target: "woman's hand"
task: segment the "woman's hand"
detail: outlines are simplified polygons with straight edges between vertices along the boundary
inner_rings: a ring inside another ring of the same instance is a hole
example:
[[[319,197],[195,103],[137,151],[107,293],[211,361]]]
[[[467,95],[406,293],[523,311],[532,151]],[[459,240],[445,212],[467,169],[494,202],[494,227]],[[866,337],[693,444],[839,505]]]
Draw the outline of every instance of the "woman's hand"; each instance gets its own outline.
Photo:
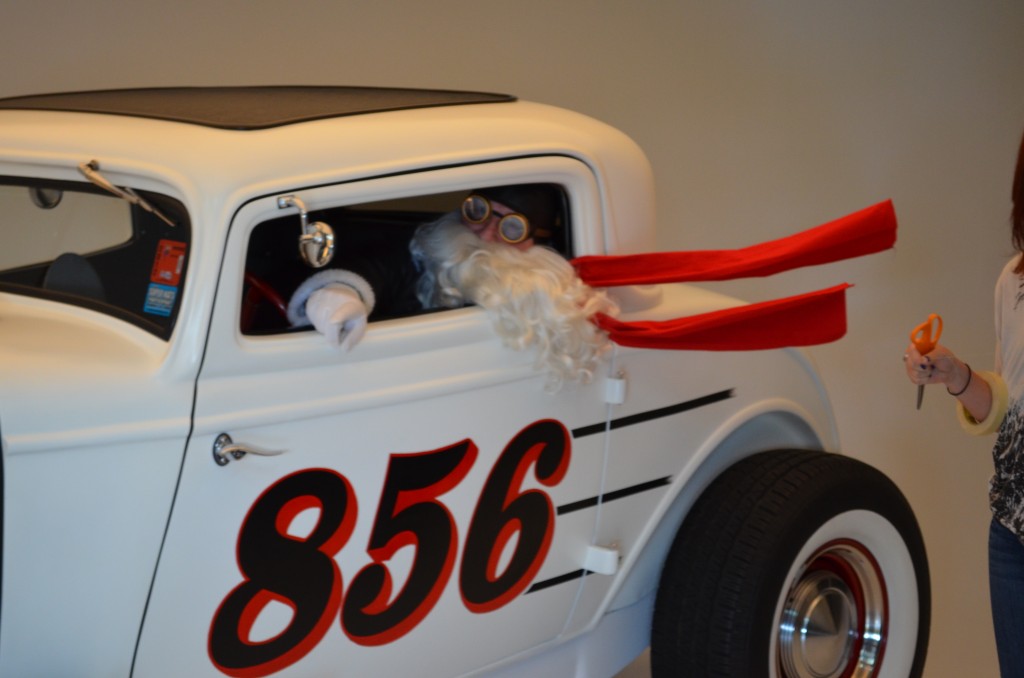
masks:
[[[907,347],[904,357],[905,370],[911,382],[918,385],[923,385],[940,383],[945,385],[948,392],[956,398],[975,423],[987,420],[992,410],[994,402],[993,388],[986,379],[976,375],[972,379],[972,372],[970,366],[962,361],[944,346],[938,345],[928,354],[922,355],[912,343]],[[1003,397],[996,403],[999,408],[997,416],[1001,421],[1005,407],[1005,387],[1002,388]]]
[[[970,368],[946,347],[938,344],[929,354],[922,355],[912,343],[907,347],[904,357],[905,370],[910,381],[915,384],[922,385],[940,383],[946,385],[947,390],[953,393],[959,393],[963,391],[969,380]]]

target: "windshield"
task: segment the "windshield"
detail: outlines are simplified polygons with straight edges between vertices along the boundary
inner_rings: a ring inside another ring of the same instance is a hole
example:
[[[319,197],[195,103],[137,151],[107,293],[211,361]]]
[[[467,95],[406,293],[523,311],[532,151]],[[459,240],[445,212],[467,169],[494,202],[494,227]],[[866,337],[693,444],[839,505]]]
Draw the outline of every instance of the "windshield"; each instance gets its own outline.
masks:
[[[48,298],[69,304],[86,307],[129,321],[165,339],[170,336],[177,313],[187,264],[190,228],[185,212],[181,204],[164,196],[140,191],[141,195],[175,218],[171,226],[156,215],[87,183],[44,181],[0,176],[0,291]]]

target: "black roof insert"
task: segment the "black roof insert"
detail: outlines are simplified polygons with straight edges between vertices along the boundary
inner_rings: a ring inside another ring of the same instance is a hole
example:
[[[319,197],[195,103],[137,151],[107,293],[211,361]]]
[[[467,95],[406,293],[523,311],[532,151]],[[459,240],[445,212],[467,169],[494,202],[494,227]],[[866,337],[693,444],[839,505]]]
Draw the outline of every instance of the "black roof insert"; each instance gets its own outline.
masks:
[[[245,86],[241,87],[176,87],[85,91],[0,98],[0,109],[63,111],[96,113],[160,119],[219,128],[242,130],[261,129],[326,118],[407,109],[470,104],[507,102],[516,100],[515,96],[492,93],[420,89],[327,86]]]

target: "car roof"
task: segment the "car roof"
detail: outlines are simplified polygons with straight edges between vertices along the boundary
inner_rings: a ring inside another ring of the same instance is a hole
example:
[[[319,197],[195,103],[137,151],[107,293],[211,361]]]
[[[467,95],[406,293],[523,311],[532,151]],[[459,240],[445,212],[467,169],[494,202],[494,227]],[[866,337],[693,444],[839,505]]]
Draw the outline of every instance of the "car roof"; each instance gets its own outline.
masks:
[[[226,129],[243,130],[263,129],[319,119],[407,109],[515,101],[516,97],[506,94],[426,89],[339,86],[245,86],[241,87],[178,87],[121,89],[69,92],[0,98],[0,109],[82,112],[160,119]]]
[[[608,252],[625,253],[652,251],[654,244],[651,168],[641,149],[620,131],[580,113],[503,94],[433,90],[358,87],[247,86],[146,88],[58,93],[0,99],[0,174],[82,182],[80,164],[95,161],[109,181],[181,200],[214,248],[240,200],[368,178],[542,156],[576,158],[591,167],[600,183],[602,206],[615,214],[607,220]]]

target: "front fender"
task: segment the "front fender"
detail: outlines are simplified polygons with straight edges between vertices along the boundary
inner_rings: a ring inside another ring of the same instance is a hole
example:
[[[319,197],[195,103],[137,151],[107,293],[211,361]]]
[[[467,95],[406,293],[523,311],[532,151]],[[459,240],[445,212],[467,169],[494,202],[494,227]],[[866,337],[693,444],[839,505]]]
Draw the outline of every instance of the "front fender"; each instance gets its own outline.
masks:
[[[723,423],[716,435],[708,439],[706,447],[697,454],[695,471],[676,477],[660,508],[660,515],[654,516],[648,524],[653,527],[640,544],[623,562],[617,579],[610,592],[609,612],[629,606],[656,590],[665,558],[678,530],[692,506],[707,487],[724,471],[742,459],[757,453],[773,449],[825,449],[826,443],[795,407],[787,407],[782,403],[762,403],[758,406],[739,413],[729,421]]]

